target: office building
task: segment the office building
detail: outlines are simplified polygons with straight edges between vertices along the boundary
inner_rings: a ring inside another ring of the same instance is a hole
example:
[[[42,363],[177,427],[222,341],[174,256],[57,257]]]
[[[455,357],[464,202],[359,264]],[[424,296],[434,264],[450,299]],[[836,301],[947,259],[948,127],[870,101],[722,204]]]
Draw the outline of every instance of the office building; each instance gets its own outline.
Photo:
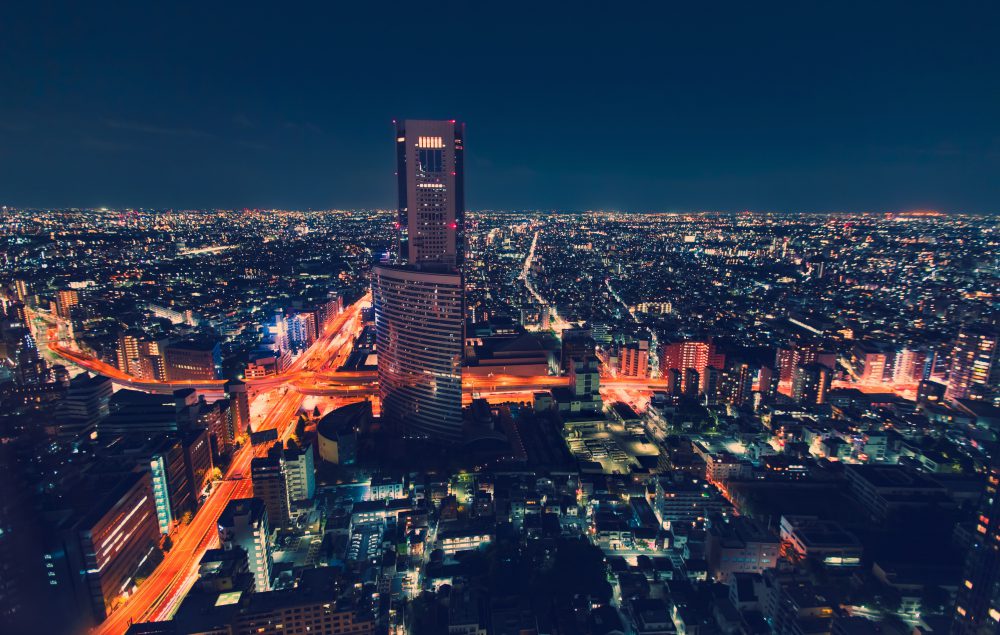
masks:
[[[178,421],[174,397],[170,395],[159,395],[130,390],[120,390],[109,399],[109,415],[98,423],[97,431],[100,438],[107,440],[119,435],[138,434],[144,435],[175,432],[178,430]]]
[[[290,518],[290,504],[288,487],[280,453],[272,452],[269,456],[256,458],[251,461],[251,474],[255,498],[263,502],[267,510],[267,516],[271,525],[277,528],[288,526]]]
[[[461,274],[390,266],[376,266],[372,278],[379,384],[383,418],[403,427],[408,434],[458,442],[462,436],[462,374],[464,310]]]
[[[979,391],[995,388],[1000,381],[1000,364],[997,359],[1000,334],[994,329],[979,326],[965,327],[959,333],[952,354],[949,368],[948,387],[945,396],[947,400],[952,400],[978,396]]]
[[[975,531],[972,535],[972,542],[967,553],[963,581],[959,585],[952,631],[953,635],[981,635],[1000,631],[1000,491],[1000,461],[994,461],[989,472],[979,508]]]
[[[593,337],[592,329],[584,327],[571,327],[562,330],[561,349],[561,366],[564,371],[569,371],[571,364],[571,360],[575,358],[584,358],[596,355],[596,342]]]
[[[219,539],[223,548],[229,550],[239,546],[247,553],[249,571],[254,575],[255,589],[258,593],[270,590],[270,583],[272,563],[270,548],[270,528],[266,506],[259,498],[231,499],[220,516],[218,522]]]
[[[152,479],[152,487],[159,526],[161,534],[168,534],[173,527],[173,523],[180,521],[185,513],[193,511],[196,503],[195,493],[192,489],[185,462],[183,445],[177,438],[162,437],[153,441],[140,453],[149,467]]]
[[[211,479],[214,468],[211,445],[208,430],[203,428],[193,428],[182,432],[179,438],[183,449],[184,455],[185,468],[195,502],[197,507],[197,500]]]
[[[221,349],[218,342],[203,340],[187,340],[170,344],[163,349],[167,381],[213,380],[221,378],[222,364]]]
[[[886,520],[896,514],[910,510],[919,510],[930,512],[935,509],[947,510],[954,507],[954,503],[943,486],[928,476],[899,465],[862,465],[852,464],[846,466],[845,473],[847,483],[854,499],[866,509],[872,518],[880,522]]]
[[[55,541],[47,550],[46,561],[52,564],[51,584],[68,597],[74,597],[79,607],[89,607],[95,623],[103,621],[109,612],[113,601],[135,590],[138,569],[156,547],[160,533],[152,490],[152,481],[150,471],[138,471],[119,475],[108,475],[82,489],[78,510],[65,518]]]
[[[113,393],[113,387],[110,379],[102,376],[92,376],[88,373],[82,373],[71,380],[65,396],[57,410],[56,416],[58,435],[63,438],[72,439],[90,436],[95,433],[98,423],[110,414],[109,403]]]
[[[782,515],[780,522],[780,537],[800,558],[813,560],[829,567],[857,567],[861,565],[862,544],[856,536],[845,529],[836,521],[825,520],[812,516]]]
[[[818,363],[797,366],[794,370],[792,378],[792,399],[799,403],[812,405],[825,404],[832,380],[832,371],[827,367]]]
[[[383,418],[412,435],[452,442],[462,440],[461,367],[464,350],[464,289],[460,267],[463,260],[464,190],[464,125],[451,121],[398,121],[396,131],[398,197],[398,252],[396,265],[380,265],[373,268],[372,283],[379,384]]]
[[[462,264],[464,244],[462,238],[464,226],[464,124],[450,121],[407,120],[396,123],[398,195],[399,202],[397,227],[399,262],[406,265],[441,264],[454,268]]]
[[[731,510],[731,506],[715,487],[706,481],[687,477],[679,474],[674,477],[661,477],[656,479],[654,510],[661,523],[693,522],[702,520],[715,515],[728,516]]]
[[[757,520],[743,516],[736,516],[728,519],[714,518],[708,532],[706,547],[706,552],[710,573],[717,582],[726,582],[733,573],[759,573],[777,566],[780,549],[780,542],[777,536],[773,535]]]

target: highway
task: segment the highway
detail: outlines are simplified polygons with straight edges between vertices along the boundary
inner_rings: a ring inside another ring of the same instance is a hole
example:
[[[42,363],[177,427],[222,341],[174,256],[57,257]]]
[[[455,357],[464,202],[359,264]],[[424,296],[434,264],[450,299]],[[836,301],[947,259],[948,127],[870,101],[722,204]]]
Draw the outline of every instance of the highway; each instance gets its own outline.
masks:
[[[173,546],[153,573],[101,624],[92,631],[96,635],[122,635],[132,623],[169,619],[197,579],[198,564],[206,551],[218,545],[217,520],[230,500],[253,496],[249,472],[254,449],[248,444],[237,450],[222,481],[218,482],[187,526],[180,527],[171,535]],[[370,302],[370,296],[365,296],[335,319],[329,335],[320,339],[297,359],[288,371],[294,376],[298,373],[310,372],[346,358],[360,323],[360,310]],[[286,440],[292,433],[305,395],[285,386],[279,391],[274,390],[281,384],[274,383],[268,388],[271,392],[258,396],[253,405],[252,420],[258,420],[255,430],[277,429],[281,440]]]

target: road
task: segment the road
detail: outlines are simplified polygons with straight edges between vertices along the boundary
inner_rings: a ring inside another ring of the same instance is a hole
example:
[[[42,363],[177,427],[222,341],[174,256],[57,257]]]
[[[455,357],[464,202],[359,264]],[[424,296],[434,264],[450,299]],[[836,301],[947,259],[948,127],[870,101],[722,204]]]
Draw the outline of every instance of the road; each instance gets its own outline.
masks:
[[[100,625],[94,629],[95,635],[122,635],[132,623],[169,619],[197,579],[198,565],[207,550],[218,546],[217,520],[230,500],[253,496],[249,472],[254,449],[248,443],[237,451],[222,481],[217,484],[187,526],[179,528],[172,536],[173,546],[153,573]],[[340,315],[332,326],[331,334],[319,340],[298,358],[290,369],[290,373],[311,372],[334,361],[346,359],[355,333],[360,324],[360,310],[369,300],[367,296]],[[305,395],[292,388],[284,387],[276,398],[265,396],[255,401],[254,406],[263,408],[264,413],[253,413],[252,420],[261,417],[256,430],[277,429],[283,442],[293,431]]]
[[[549,305],[536,289],[531,281],[531,275],[530,271],[535,256],[535,252],[540,232],[540,230],[536,230],[531,243],[528,254],[523,265],[519,278],[523,280],[526,288],[541,306],[549,308],[550,315],[549,324],[551,329],[557,333],[562,333],[563,330],[575,326],[575,325],[562,319],[558,314],[555,304]]]
[[[291,382],[310,377],[324,367],[336,368],[343,364],[350,352],[350,347],[345,345],[353,341],[361,329],[361,310],[370,305],[371,296],[369,292],[334,318],[326,334],[313,343],[309,349],[293,361],[289,368],[279,374],[266,377],[245,380],[248,386],[259,391],[275,389]],[[191,388],[206,390],[221,390],[227,380],[213,379],[174,381],[161,381],[136,378],[107,363],[92,357],[58,341],[54,336],[57,327],[49,328],[49,339],[47,343],[49,350],[62,358],[90,371],[110,378],[117,384],[123,387],[143,391],[169,394],[178,389]],[[46,315],[38,312],[39,317]]]

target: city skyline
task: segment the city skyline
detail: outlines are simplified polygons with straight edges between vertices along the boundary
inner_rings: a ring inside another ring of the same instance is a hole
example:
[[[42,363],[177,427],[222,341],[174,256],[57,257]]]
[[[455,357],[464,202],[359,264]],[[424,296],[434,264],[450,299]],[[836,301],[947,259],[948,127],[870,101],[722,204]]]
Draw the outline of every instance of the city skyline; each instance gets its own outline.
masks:
[[[995,635],[1000,632],[1000,213],[1000,48],[994,43],[1000,5],[985,2],[649,3],[366,5],[82,5],[58,2],[0,8],[0,117],[0,634],[9,635]]]

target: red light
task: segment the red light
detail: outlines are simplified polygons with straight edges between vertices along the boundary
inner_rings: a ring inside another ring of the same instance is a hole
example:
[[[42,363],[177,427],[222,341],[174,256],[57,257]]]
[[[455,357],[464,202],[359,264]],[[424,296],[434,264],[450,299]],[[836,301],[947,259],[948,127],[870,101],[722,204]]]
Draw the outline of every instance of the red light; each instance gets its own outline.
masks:
[[[457,229],[457,223],[453,222],[449,224],[449,227],[452,229]]]

